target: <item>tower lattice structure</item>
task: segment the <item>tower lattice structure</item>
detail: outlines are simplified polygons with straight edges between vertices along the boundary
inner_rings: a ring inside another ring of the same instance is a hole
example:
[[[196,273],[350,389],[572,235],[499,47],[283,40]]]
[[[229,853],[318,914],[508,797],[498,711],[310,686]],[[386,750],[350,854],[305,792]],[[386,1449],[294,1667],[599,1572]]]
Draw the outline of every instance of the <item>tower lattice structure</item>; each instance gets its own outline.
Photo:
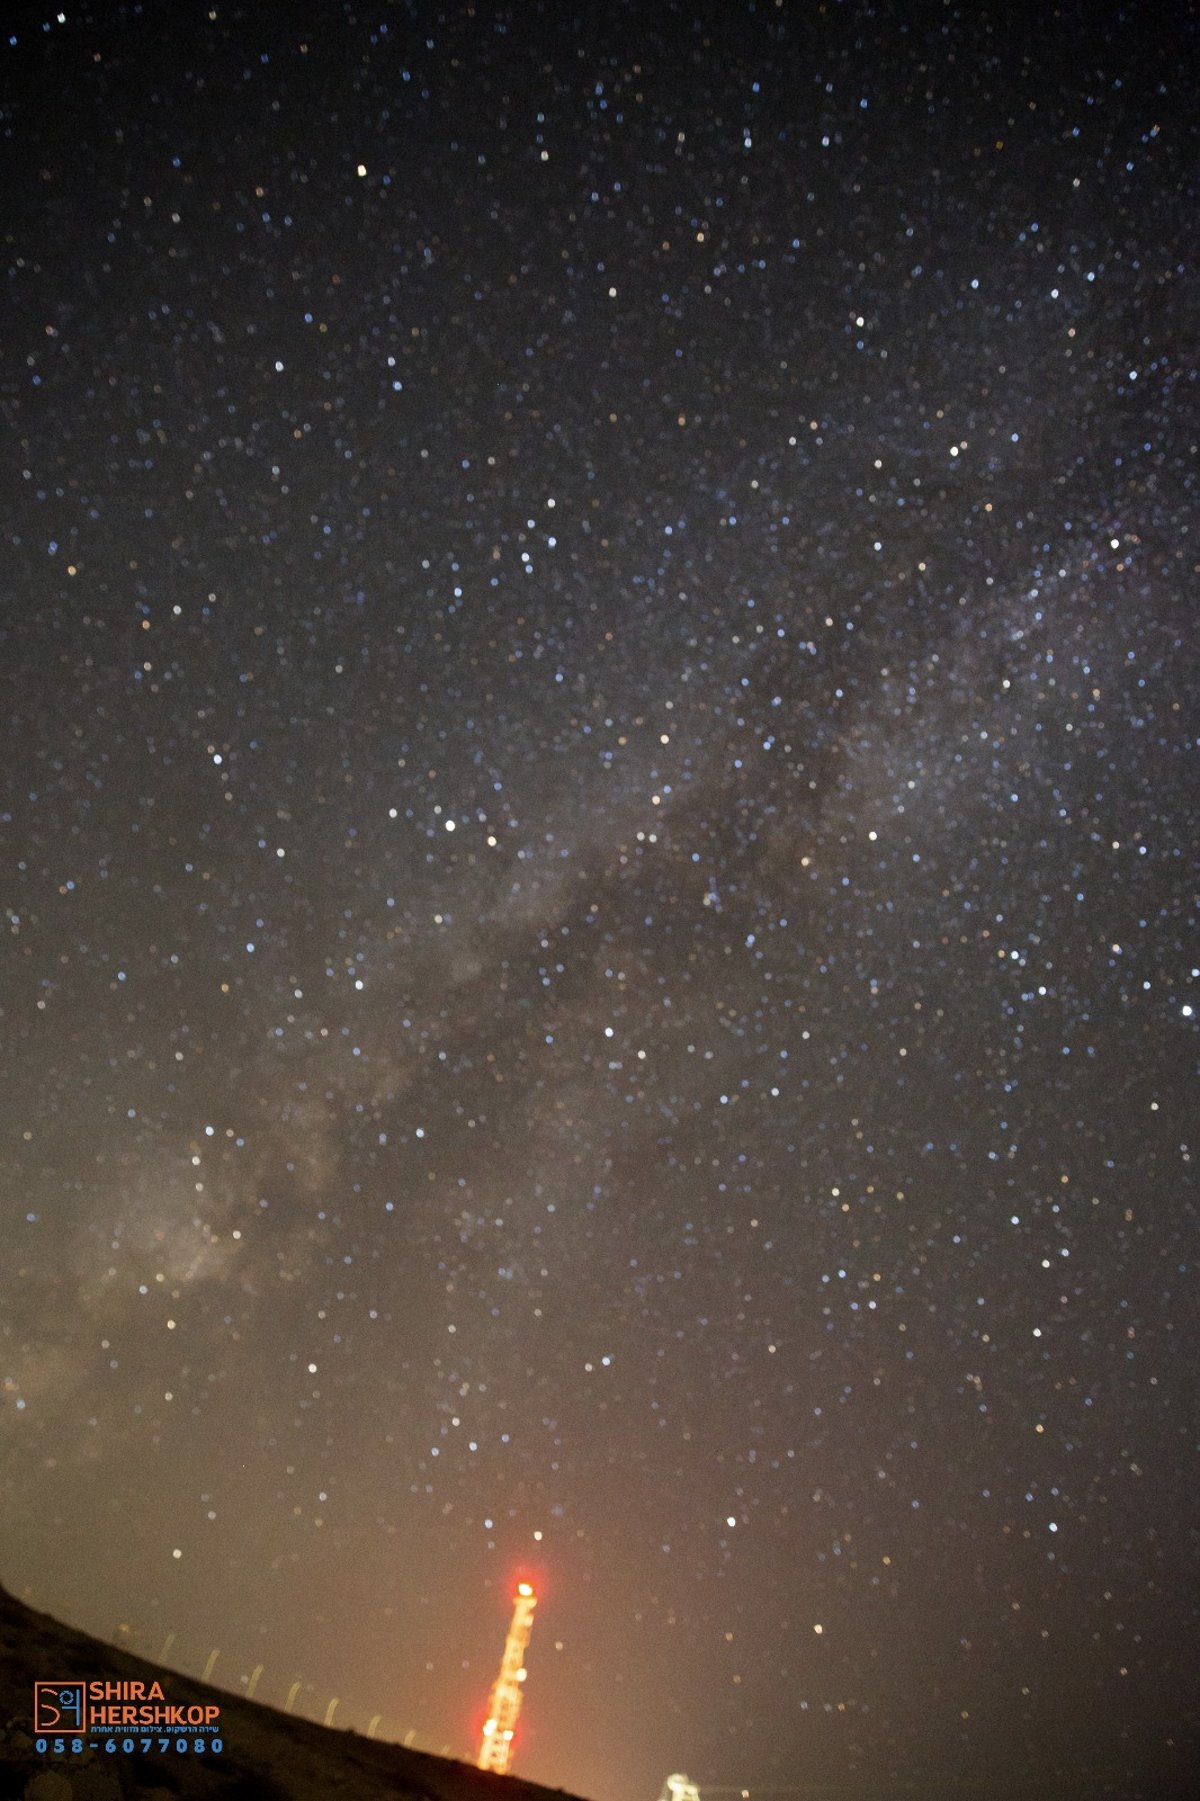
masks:
[[[529,1583],[519,1583],[514,1602],[514,1610],[499,1671],[491,1692],[487,1719],[484,1723],[481,1748],[477,1761],[477,1768],[503,1774],[510,1771],[515,1730],[522,1703],[525,1677],[524,1655],[531,1634],[536,1597]]]

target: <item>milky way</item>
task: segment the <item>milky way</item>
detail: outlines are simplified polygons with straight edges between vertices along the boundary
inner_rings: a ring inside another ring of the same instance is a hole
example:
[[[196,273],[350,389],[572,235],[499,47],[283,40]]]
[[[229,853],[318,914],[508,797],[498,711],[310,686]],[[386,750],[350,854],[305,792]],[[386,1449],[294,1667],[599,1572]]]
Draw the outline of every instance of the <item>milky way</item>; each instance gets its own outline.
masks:
[[[808,1794],[1182,1795],[1195,1742],[1195,1216],[1186,1109],[1195,1041],[1195,301],[1188,257],[1196,216],[1185,11],[836,6],[608,7],[99,5],[30,15],[4,48],[7,494],[0,787],[3,1580],[44,1607],[194,1672],[217,1647],[216,1678],[278,1704],[297,1679],[304,1711],[471,1758],[519,1573],[540,1584],[516,1769],[602,1801],[653,1801],[665,1775]]]

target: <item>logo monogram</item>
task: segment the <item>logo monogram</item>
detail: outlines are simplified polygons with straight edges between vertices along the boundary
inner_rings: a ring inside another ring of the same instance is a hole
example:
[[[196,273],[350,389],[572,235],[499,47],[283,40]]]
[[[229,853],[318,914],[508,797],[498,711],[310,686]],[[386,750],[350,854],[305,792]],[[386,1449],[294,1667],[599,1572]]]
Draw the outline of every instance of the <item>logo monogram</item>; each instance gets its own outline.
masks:
[[[34,1729],[35,1733],[58,1732],[82,1733],[86,1726],[86,1706],[85,1683],[79,1682],[37,1681],[34,1685]]]

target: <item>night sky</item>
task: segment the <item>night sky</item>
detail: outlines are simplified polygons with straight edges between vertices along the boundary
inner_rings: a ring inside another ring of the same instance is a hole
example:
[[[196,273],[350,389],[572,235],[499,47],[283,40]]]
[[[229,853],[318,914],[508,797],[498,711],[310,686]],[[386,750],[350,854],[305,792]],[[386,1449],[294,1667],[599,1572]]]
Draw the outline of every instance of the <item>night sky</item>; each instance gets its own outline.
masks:
[[[1195,1049],[1196,389],[1194,30],[1183,7],[800,4],[200,4],[64,4],[25,14],[3,43],[4,587],[0,633],[1,1578],[44,1608],[193,1671],[218,1647],[217,1680],[278,1704],[299,1678],[303,1711],[472,1758],[519,1576],[540,1585],[516,1770],[602,1801],[653,1801],[664,1778],[831,1794],[1148,1796],[1182,1793],[1197,1745],[1196,1242],[1188,1111]]]

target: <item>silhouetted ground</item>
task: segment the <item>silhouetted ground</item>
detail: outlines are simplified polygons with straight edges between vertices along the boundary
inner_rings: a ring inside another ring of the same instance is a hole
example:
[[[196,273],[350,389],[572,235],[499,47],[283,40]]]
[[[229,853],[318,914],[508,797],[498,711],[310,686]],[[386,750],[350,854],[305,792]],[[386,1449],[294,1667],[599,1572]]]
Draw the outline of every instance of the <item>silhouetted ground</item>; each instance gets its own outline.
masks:
[[[510,1778],[488,1775],[462,1763],[315,1724],[162,1669],[28,1608],[0,1587],[0,1795],[24,1801],[184,1801],[320,1801],[342,1796],[347,1801],[406,1801],[561,1801],[561,1793]],[[169,1703],[213,1703],[221,1708],[222,1753],[106,1753],[103,1749],[56,1757],[36,1752],[32,1715],[35,1680],[159,1680]]]

